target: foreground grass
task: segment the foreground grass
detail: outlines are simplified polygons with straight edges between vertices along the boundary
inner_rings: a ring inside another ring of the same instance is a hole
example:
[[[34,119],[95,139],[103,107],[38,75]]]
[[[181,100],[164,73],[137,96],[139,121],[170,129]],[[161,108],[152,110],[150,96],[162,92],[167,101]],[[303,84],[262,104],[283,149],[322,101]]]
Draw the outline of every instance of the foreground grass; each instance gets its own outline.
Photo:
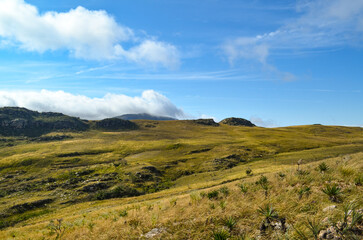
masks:
[[[92,131],[75,134],[65,133],[74,137],[63,141],[39,142],[15,141],[15,145],[0,149],[0,173],[3,178],[2,190],[20,189],[13,192],[9,191],[1,197],[0,213],[9,210],[12,206],[50,198],[52,202],[42,207],[8,216],[3,222],[14,221],[11,225],[0,232],[0,239],[53,239],[57,238],[66,239],[138,239],[157,227],[156,239],[210,239],[215,235],[224,232],[232,238],[241,239],[243,235],[257,238],[261,222],[266,218],[256,211],[268,205],[275,209],[279,217],[286,218],[288,229],[285,233],[272,231],[273,240],[282,235],[296,238],[297,230],[312,237],[306,222],[326,220],[325,225],[339,220],[344,205],[354,200],[362,209],[362,190],[357,179],[361,178],[363,155],[363,136],[361,128],[306,126],[272,129],[222,126],[218,127],[203,127],[182,121],[170,122],[138,121],[141,126],[153,124],[154,128],[142,127],[136,131],[122,132],[104,132]],[[100,191],[112,191],[120,184],[125,184],[146,195],[129,198],[118,198],[100,201],[95,198]],[[154,175],[150,179],[134,180],[138,173],[151,166],[162,173]],[[81,191],[85,186],[102,181],[110,186],[107,190],[98,190],[92,193]],[[333,198],[323,192],[325,185],[341,188],[337,203],[331,202]],[[321,211],[332,203],[338,207],[329,212]],[[301,171],[297,172],[297,161],[302,158]],[[256,184],[263,174],[268,182]],[[323,172],[318,166],[323,162],[328,166]],[[252,175],[245,174],[248,169],[252,170]]]
[[[91,204],[69,207],[49,216],[55,219],[63,218],[63,222],[59,225],[61,230],[57,233],[62,234],[62,239],[138,239],[154,228],[160,229],[157,239],[211,239],[213,234],[224,229],[230,236],[235,238],[243,236],[255,237],[259,235],[260,224],[265,218],[257,210],[268,204],[273,207],[279,216],[286,218],[288,229],[284,234],[278,231],[271,232],[271,239],[276,239],[280,236],[297,237],[296,229],[313,239],[312,233],[307,226],[308,221],[321,223],[321,229],[334,222],[341,221],[343,217],[343,206],[354,201],[361,209],[363,202],[363,195],[362,186],[357,185],[356,179],[363,170],[363,154],[359,153],[350,156],[348,161],[343,157],[332,158],[322,161],[330,168],[322,173],[318,166],[321,162],[305,164],[301,168],[302,173],[296,172],[296,166],[283,166],[270,172],[265,172],[263,176],[267,178],[268,189],[267,194],[261,184],[255,184],[260,180],[262,175],[246,176],[239,180],[200,190],[191,190],[184,193],[174,193],[166,191],[152,196],[153,194],[135,199],[110,200]],[[41,239],[56,238],[57,232],[45,217],[32,222],[38,223],[8,229],[0,233],[0,239]],[[324,186],[336,185],[341,189],[342,193],[338,202],[334,202],[323,192]],[[322,209],[335,204],[336,208],[327,211]],[[302,194],[301,189],[310,189]]]

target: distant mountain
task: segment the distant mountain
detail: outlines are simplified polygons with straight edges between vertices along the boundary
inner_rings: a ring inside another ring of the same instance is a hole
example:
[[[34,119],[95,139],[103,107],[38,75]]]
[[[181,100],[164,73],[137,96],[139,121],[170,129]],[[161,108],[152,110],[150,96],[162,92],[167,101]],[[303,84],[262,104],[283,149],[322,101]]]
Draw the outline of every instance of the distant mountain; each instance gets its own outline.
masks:
[[[161,121],[172,120],[177,120],[177,119],[169,117],[163,116],[157,116],[145,113],[141,113],[139,114],[126,114],[119,116],[115,117],[117,118],[125,120],[157,120]]]
[[[41,113],[36,111],[32,111],[25,108],[13,107],[4,107],[0,109],[0,135],[9,136],[40,136],[40,135],[55,131],[82,131],[86,130],[90,127],[87,122],[75,117],[68,116],[61,113],[45,112]]]
[[[118,118],[108,118],[96,122],[96,129],[107,130],[133,130],[137,129],[137,125],[131,121]]]

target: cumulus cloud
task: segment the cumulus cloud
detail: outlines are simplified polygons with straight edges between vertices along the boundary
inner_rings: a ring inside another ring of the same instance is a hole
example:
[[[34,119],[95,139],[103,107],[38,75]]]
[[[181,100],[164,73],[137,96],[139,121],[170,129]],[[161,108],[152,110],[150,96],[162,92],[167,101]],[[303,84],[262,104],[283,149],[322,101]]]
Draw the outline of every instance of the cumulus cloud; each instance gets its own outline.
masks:
[[[117,55],[124,56],[125,58],[143,65],[154,64],[152,65],[162,64],[171,68],[175,68],[179,66],[179,62],[178,55],[178,51],[176,47],[170,44],[162,42],[158,42],[150,40],[145,40],[139,45],[134,47],[127,51],[124,50],[121,45],[117,45],[115,49]]]
[[[26,51],[34,51],[42,53],[46,51],[65,50],[69,51],[71,55],[77,58],[99,60],[123,59],[134,62],[150,63],[170,68],[175,67],[179,64],[179,54],[176,47],[170,44],[151,39],[145,39],[136,36],[133,30],[125,26],[118,24],[113,17],[103,10],[96,11],[92,11],[80,6],[67,12],[46,12],[41,15],[36,7],[27,3],[23,0],[0,0],[0,36],[8,42],[10,41]],[[121,46],[126,43],[133,46],[129,49],[125,49]]]
[[[348,2],[345,0],[301,0],[297,2],[296,10],[299,17],[290,20],[274,31],[251,37],[242,36],[226,41],[222,46],[223,51],[232,64],[239,59],[253,59],[265,64],[269,55],[274,52],[283,51],[290,51],[290,53],[297,50],[315,50],[323,48],[337,47],[349,45],[361,45],[363,37],[363,0],[351,0]]]
[[[132,97],[119,94],[107,94],[101,98],[92,98],[82,95],[76,95],[62,91],[54,91],[42,90],[40,91],[0,91],[0,107],[9,106],[25,107],[26,108],[43,112],[49,111],[56,112],[60,112],[71,116],[75,116],[86,119],[101,119],[126,114],[147,113],[155,115],[167,116],[177,118],[184,118],[185,116],[184,112],[173,104],[169,99],[161,94],[151,90],[144,91],[140,96]]]

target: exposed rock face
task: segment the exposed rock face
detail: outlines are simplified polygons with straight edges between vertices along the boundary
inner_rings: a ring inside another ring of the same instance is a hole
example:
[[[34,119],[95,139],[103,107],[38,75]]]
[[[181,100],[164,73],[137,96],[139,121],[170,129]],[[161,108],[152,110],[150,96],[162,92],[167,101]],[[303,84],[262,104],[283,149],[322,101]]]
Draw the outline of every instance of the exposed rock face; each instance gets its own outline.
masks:
[[[234,126],[242,126],[255,127],[255,125],[251,122],[245,119],[241,118],[237,118],[231,117],[232,118],[227,118],[221,121],[220,123],[223,124]]]
[[[211,126],[219,126],[218,122],[217,124],[213,119],[198,119],[196,120],[192,120],[194,123],[202,125]]]
[[[132,130],[137,129],[137,125],[134,123],[128,120],[125,120],[117,118],[109,118],[99,121],[96,122],[96,128],[100,129],[111,130]]]
[[[87,130],[89,126],[86,122],[78,118],[72,117],[59,113],[48,113],[50,112],[41,113],[23,108],[13,107],[5,107],[0,109],[0,134],[6,136],[37,136],[54,131],[80,131]]]

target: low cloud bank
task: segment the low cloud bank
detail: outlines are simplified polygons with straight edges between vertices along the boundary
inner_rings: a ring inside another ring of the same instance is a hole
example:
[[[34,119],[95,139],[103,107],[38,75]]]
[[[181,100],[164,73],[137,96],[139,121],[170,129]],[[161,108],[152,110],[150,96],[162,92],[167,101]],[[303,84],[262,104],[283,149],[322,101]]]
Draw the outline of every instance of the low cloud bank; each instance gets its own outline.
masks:
[[[19,107],[23,107],[42,112],[60,112],[67,115],[79,117],[85,119],[93,120],[113,117],[124,114],[129,114],[146,113],[154,115],[167,116],[175,118],[185,118],[185,113],[179,108],[174,105],[168,98],[153,90],[146,90],[139,96],[132,97],[120,94],[107,94],[101,98],[92,98],[82,95],[76,95],[62,91],[54,91],[43,90],[39,91],[0,91],[0,107],[8,106]]]

